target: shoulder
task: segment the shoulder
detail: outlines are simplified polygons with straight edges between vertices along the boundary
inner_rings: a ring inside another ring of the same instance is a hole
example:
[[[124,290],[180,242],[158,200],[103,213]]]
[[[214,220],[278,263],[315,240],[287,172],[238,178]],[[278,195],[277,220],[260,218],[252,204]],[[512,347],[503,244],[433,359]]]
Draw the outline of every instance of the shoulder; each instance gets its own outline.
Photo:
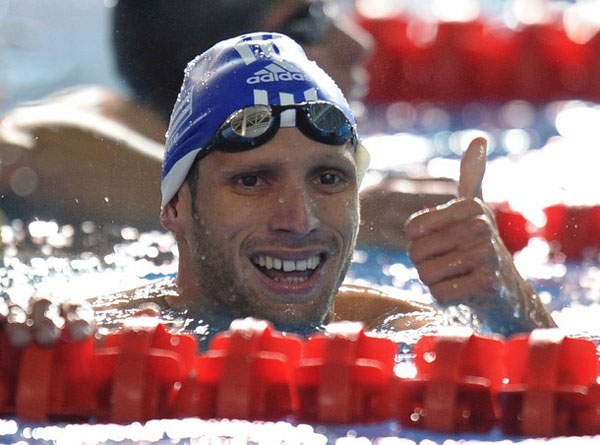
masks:
[[[432,321],[434,313],[431,306],[391,296],[375,288],[344,283],[340,288],[335,300],[333,312],[332,321],[340,321],[345,320],[363,322],[368,329],[377,329],[386,326],[395,329],[408,329],[420,327]],[[391,318],[395,322],[388,323]]]
[[[179,304],[179,296],[174,278],[168,277],[162,279],[156,280],[139,287],[111,294],[100,296],[91,300],[90,303],[96,312],[115,310],[131,311],[137,309],[142,305],[148,303],[156,304],[162,309],[178,308]]]

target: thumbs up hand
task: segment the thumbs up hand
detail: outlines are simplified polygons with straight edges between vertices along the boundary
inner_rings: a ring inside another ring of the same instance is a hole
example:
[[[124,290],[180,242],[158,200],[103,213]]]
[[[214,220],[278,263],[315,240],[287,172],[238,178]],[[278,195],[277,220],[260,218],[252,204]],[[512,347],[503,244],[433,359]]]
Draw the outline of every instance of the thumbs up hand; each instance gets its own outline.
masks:
[[[408,252],[417,269],[421,281],[428,286],[434,298],[443,306],[461,303],[469,305],[482,323],[490,330],[507,335],[544,327],[555,327],[554,322],[536,293],[523,279],[515,268],[512,257],[505,247],[496,228],[492,212],[482,201],[481,187],[486,165],[487,141],[482,138],[476,138],[470,143],[461,160],[458,198],[442,205],[413,214],[404,226]]]

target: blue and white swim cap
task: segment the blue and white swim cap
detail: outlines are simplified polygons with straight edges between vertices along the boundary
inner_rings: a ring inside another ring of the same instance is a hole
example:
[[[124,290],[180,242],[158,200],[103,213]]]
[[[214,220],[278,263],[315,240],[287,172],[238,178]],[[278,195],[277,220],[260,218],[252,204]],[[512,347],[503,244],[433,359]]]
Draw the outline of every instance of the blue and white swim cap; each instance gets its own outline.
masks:
[[[342,93],[330,76],[306,57],[304,51],[295,41],[284,35],[275,33],[257,32],[222,41],[191,61],[186,68],[183,84],[172,113],[168,130],[161,185],[162,208],[168,203],[181,187],[198,153],[205,149],[223,122],[234,112],[250,105],[286,105],[316,100],[329,102],[339,107],[354,126],[355,121],[348,104]],[[360,143],[355,158],[357,163],[359,182],[363,177],[368,165],[369,157],[365,148]],[[294,119],[286,120],[282,114],[281,126],[295,126]]]

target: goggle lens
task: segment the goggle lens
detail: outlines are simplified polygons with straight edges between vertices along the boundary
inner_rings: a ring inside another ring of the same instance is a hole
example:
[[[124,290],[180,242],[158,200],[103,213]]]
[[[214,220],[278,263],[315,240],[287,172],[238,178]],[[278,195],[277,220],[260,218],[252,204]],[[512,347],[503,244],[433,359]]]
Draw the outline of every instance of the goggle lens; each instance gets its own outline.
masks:
[[[296,127],[313,140],[331,145],[342,145],[356,137],[354,128],[342,110],[328,102],[309,102],[311,103],[279,106],[275,105],[253,105],[234,112],[222,125],[207,149],[214,148],[235,152],[248,150],[265,143],[273,137],[280,125],[280,116],[283,111],[292,109],[296,111]]]
[[[272,120],[273,116],[270,107],[261,105],[255,105],[257,106],[248,107],[237,111],[226,121],[228,122],[232,132],[239,137],[244,138],[255,138],[261,136],[269,129],[272,124]]]
[[[321,132],[327,135],[334,135],[338,137],[350,134],[351,124],[341,110],[331,105],[323,103],[309,103],[306,110],[309,123]]]

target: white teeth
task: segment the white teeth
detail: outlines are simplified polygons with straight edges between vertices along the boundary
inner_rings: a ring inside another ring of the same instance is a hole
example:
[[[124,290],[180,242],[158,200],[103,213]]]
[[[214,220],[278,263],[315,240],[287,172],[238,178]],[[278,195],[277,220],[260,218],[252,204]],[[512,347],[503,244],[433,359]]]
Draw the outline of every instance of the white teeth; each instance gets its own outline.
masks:
[[[253,263],[265,268],[270,269],[282,270],[285,272],[312,270],[316,269],[319,265],[321,260],[319,255],[314,255],[306,259],[294,261],[295,260],[284,260],[264,255],[260,255],[252,259]]]
[[[295,270],[295,262],[291,260],[284,260],[283,263],[283,269],[285,272],[289,272]]]

